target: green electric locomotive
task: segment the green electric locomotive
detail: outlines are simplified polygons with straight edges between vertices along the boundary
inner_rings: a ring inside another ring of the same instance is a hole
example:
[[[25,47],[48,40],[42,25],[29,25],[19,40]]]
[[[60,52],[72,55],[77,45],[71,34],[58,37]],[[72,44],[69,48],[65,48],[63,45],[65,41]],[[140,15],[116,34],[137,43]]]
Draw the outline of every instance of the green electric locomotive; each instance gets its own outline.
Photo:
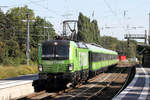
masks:
[[[49,40],[51,41],[46,41],[40,44],[39,43],[38,52],[38,61],[39,75],[39,79],[34,81],[33,84],[34,88],[35,86],[35,91],[39,91],[39,90],[64,87],[65,89],[66,85],[71,85],[73,86],[79,83],[79,82],[83,82],[87,81],[89,77],[97,74],[103,70],[108,68],[108,66],[110,66],[114,65],[118,63],[118,56],[117,52],[105,49],[102,47],[98,45],[93,44],[89,44],[81,42],[77,42],[69,40]]]

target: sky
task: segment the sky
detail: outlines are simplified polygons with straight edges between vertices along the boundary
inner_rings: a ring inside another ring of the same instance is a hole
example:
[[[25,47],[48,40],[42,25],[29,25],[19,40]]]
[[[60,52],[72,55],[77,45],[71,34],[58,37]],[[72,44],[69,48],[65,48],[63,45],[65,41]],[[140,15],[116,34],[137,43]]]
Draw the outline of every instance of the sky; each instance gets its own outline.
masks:
[[[110,36],[115,37],[120,40],[124,40],[124,34],[144,34],[145,30],[148,30],[149,22],[150,2],[150,0],[0,0],[0,6],[8,6],[6,7],[1,7],[1,9],[5,12],[11,8],[16,7],[22,7],[26,4],[30,9],[34,10],[36,16],[40,16],[43,18],[45,18],[53,24],[56,31],[59,35],[62,31],[62,21],[66,19],[72,19],[77,20],[78,18],[79,12],[81,12],[86,16],[92,19],[96,19],[98,22],[99,27],[101,36]],[[132,27],[137,27],[136,29]]]

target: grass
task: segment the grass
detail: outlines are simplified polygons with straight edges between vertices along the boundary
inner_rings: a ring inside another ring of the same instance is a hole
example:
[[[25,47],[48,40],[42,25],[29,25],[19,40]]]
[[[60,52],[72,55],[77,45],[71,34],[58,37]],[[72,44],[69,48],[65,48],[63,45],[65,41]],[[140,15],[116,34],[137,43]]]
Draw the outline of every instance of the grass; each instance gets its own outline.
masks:
[[[28,66],[26,65],[21,65],[16,67],[12,66],[4,66],[0,65],[0,79],[10,78],[15,77],[22,75],[33,74],[38,73],[38,70],[37,65]]]

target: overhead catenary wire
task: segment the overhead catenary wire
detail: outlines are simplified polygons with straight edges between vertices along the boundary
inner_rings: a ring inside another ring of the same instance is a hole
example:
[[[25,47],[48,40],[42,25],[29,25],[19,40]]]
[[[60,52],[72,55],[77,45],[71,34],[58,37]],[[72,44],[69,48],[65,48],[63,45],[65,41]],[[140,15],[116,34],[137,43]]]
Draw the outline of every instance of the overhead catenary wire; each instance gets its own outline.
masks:
[[[111,7],[107,1],[105,0],[103,0],[106,6],[110,11],[113,15],[119,19],[117,15],[117,13],[113,11]],[[128,31],[120,21],[121,20],[118,20],[118,22],[126,33],[128,32]]]
[[[43,8],[59,16],[62,16],[60,14],[53,10],[49,9],[49,8],[44,6],[40,4],[35,1],[36,2],[29,0],[27,0],[31,2],[29,3],[31,3],[38,6]]]
[[[18,30],[16,34],[16,30],[15,33],[13,33],[14,34],[14,36],[17,36],[17,38],[22,38],[22,39],[26,39],[27,37],[25,37],[26,36],[26,34],[21,34],[22,35],[18,34],[19,32],[25,32],[25,31]],[[25,27],[26,25],[24,25],[22,24],[22,26],[17,26],[16,28],[15,25],[12,24],[12,25],[10,25],[11,26],[11,29],[15,30],[19,28],[19,29],[22,28],[22,29],[28,29]],[[37,34],[35,35],[35,34],[32,34],[32,33],[30,34],[31,37],[44,37],[48,35],[37,35]],[[33,26],[33,25],[29,25],[31,28],[38,27],[42,29],[43,26]],[[3,30],[4,27],[3,26],[0,26],[1,28],[0,30]],[[10,19],[9,18],[5,17],[7,21],[8,20],[9,21]],[[6,23],[2,23],[2,24],[6,24]],[[51,28],[50,26],[49,28]],[[11,23],[10,23],[11,24]]]

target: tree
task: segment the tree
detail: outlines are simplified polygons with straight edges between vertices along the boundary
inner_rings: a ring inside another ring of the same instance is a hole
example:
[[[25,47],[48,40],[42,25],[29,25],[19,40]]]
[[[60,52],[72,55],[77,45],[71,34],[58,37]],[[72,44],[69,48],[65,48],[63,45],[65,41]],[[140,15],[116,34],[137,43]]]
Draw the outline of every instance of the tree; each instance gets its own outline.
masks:
[[[35,18],[35,21],[33,25],[33,30],[31,34],[32,38],[31,36],[32,40],[31,38],[32,42],[32,46],[34,46],[34,47],[38,45],[38,43],[39,43],[46,39],[47,41],[48,37],[48,32],[49,34],[49,38],[52,39],[55,34],[56,34],[52,24],[49,22],[38,16]],[[46,34],[45,35],[47,36],[44,36],[44,28],[46,26],[45,32]]]
[[[46,30],[48,34],[49,31],[50,35],[49,37],[52,39],[52,37],[56,34],[54,28],[53,30],[53,25],[49,22],[45,20],[39,16],[36,17],[33,10],[28,8],[29,7],[26,6],[22,7],[15,7],[7,11],[6,14],[2,13],[0,13],[0,43],[1,41],[4,45],[1,48],[0,59],[0,63],[6,64],[15,64],[13,65],[20,64],[25,64],[26,60],[26,45],[27,23],[22,21],[27,19],[26,18],[27,13],[29,13],[29,19],[31,20],[35,20],[35,22],[30,22],[30,40],[31,54],[31,58],[32,62],[35,62],[37,59],[37,46],[39,42],[45,41],[43,37],[44,34],[43,29],[44,25],[45,25],[50,28]],[[47,39],[47,36],[46,37]]]
[[[4,13],[2,11],[0,14],[0,41],[1,41],[5,40],[2,38],[4,38],[4,34],[6,30],[6,26],[5,28],[6,24],[6,17]]]
[[[116,50],[116,48],[119,43],[119,40],[118,42],[117,38],[112,37],[108,36],[105,36],[101,37],[101,43],[100,44],[105,48],[113,50]]]
[[[90,19],[85,16],[81,13],[80,12],[78,19],[78,40],[81,41],[88,42],[89,43],[93,43],[91,42],[96,43],[98,43],[99,45],[100,41],[100,32],[98,28],[98,25],[96,20],[90,21]]]
[[[6,16],[7,16],[7,20],[8,24],[7,22],[8,27],[7,25],[8,30],[6,36],[7,34],[8,39],[12,38],[18,42],[21,47],[25,42],[26,40],[26,22],[23,22],[23,20],[26,20],[26,16],[28,12],[30,16],[29,15],[29,19],[35,19],[33,10],[30,9],[26,6],[22,7],[15,7],[7,11]],[[9,34],[12,34],[10,35],[9,36],[8,38],[8,33]],[[29,24],[32,26],[32,23]]]

